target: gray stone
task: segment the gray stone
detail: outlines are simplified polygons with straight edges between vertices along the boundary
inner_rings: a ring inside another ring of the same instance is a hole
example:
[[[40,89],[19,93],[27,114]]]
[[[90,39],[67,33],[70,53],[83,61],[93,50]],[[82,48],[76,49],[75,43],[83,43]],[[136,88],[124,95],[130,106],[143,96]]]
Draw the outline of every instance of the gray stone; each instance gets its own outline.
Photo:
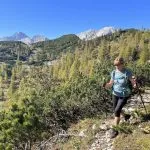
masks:
[[[108,130],[109,128],[110,127],[106,124],[102,124],[98,127],[102,130]]]
[[[97,129],[96,128],[96,124],[93,124],[92,129],[93,130]]]

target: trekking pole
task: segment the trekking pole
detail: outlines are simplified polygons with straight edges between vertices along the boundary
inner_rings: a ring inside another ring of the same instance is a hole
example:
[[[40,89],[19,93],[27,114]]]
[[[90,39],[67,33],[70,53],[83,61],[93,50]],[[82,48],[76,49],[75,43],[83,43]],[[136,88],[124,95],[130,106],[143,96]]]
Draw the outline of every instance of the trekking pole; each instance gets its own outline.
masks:
[[[137,84],[137,91],[141,101],[145,110],[146,114],[148,114],[147,110],[142,97],[140,89]]]

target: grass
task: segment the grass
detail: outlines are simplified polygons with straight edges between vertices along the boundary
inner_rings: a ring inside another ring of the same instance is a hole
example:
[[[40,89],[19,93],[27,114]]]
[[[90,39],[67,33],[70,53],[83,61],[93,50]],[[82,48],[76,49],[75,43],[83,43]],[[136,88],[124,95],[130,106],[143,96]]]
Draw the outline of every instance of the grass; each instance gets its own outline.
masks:
[[[114,150],[150,150],[150,105],[148,106],[147,107],[148,112],[146,115],[144,111],[138,112],[140,113],[140,117],[139,115],[141,122],[137,124],[132,125],[134,124],[129,125],[127,124],[122,124],[118,127],[116,128],[121,134],[115,139],[114,146]],[[132,133],[130,134],[125,134],[127,133]],[[133,132],[128,132],[128,131],[132,131]]]
[[[124,123],[121,124],[117,126],[112,127],[120,133],[131,134],[133,132],[134,126],[129,124],[129,123],[124,122]]]
[[[74,134],[78,135],[82,130],[85,135],[85,137],[81,137],[77,136],[78,137],[72,136],[66,141],[66,142],[58,144],[57,146],[59,150],[86,150],[90,147],[87,147],[92,144],[95,138],[96,133],[99,132],[100,119],[96,118],[98,119],[87,119],[89,118],[82,120],[76,124],[71,126],[71,127],[68,131],[68,133]]]
[[[135,133],[127,135],[128,134],[122,134],[116,138],[115,142],[114,143],[114,149],[117,150],[150,150],[150,134],[145,134],[141,132],[135,132]]]

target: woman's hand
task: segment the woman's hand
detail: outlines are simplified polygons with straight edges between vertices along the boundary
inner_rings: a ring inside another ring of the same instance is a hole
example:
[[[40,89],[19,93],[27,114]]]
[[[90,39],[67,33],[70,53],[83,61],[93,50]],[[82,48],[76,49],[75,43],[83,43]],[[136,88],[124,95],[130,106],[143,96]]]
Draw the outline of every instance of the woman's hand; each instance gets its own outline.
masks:
[[[137,88],[136,80],[135,76],[132,76],[130,79],[130,80],[132,84],[132,86],[134,89]]]
[[[113,85],[113,80],[110,80],[109,82],[105,84],[105,88],[111,88]]]

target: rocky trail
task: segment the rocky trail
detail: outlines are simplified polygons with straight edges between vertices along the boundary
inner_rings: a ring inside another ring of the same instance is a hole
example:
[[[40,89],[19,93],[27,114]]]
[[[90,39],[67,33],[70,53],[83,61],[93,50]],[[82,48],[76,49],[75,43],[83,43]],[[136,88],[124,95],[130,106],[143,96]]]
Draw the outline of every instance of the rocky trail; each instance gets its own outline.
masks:
[[[113,139],[110,138],[111,130],[111,126],[113,122],[113,120],[108,118],[109,119],[107,119],[100,125],[100,129],[101,129],[99,133],[96,134],[95,139],[95,140],[90,147],[89,150],[114,150],[113,147],[113,145],[115,138]],[[142,98],[138,95],[136,95],[131,98],[126,106],[123,111],[129,114],[130,114],[137,109],[141,108],[142,106],[144,109],[141,99]],[[150,90],[145,90],[145,93],[141,94],[143,100],[145,105],[150,104]],[[134,122],[134,118],[131,117],[129,120],[131,124],[132,123]]]

